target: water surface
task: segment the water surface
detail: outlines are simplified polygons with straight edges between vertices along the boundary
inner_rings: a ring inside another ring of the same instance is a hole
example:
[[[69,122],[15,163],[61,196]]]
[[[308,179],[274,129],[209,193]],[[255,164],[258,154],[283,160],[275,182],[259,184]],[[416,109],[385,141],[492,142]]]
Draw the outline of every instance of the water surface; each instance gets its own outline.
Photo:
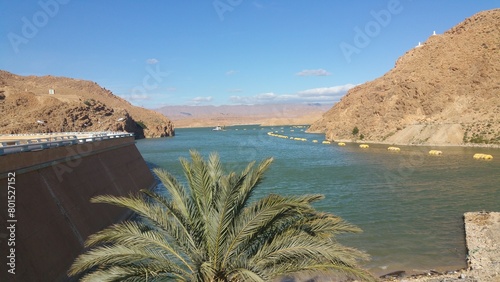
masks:
[[[465,240],[462,215],[468,211],[500,211],[500,149],[448,147],[437,148],[401,146],[401,153],[388,152],[386,145],[370,145],[370,149],[361,149],[354,143],[341,148],[335,144],[322,144],[323,135],[303,133],[305,129],[287,126],[281,127],[240,126],[226,128],[226,131],[213,131],[209,128],[187,129],[176,129],[176,137],[170,138],[138,140],[137,146],[146,161],[168,170],[179,178],[184,179],[178,157],[189,158],[189,150],[194,148],[206,156],[212,152],[218,152],[228,170],[240,170],[250,161],[274,157],[274,162],[255,196],[260,197],[269,193],[292,194],[317,193],[323,194],[327,197],[316,205],[318,209],[336,214],[363,229],[362,234],[344,236],[340,239],[342,243],[368,252],[373,259],[364,266],[378,275],[396,270],[404,270],[418,272],[431,269],[457,269],[465,266]],[[307,141],[298,141],[268,136],[269,131],[288,136],[307,138]],[[488,153],[496,157],[491,161],[473,160],[474,153]],[[429,149],[443,150],[443,156],[428,156]]]

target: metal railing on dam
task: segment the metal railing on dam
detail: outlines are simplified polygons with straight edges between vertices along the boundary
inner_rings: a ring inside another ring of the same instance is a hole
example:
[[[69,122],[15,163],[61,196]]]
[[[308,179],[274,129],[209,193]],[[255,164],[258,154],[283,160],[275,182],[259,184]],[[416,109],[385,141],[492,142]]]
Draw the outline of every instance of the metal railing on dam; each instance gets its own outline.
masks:
[[[50,133],[28,134],[16,134],[0,135],[0,156],[9,154],[22,152],[37,151],[45,149],[86,143],[126,137],[133,137],[134,133],[118,132],[65,132],[63,133]]]

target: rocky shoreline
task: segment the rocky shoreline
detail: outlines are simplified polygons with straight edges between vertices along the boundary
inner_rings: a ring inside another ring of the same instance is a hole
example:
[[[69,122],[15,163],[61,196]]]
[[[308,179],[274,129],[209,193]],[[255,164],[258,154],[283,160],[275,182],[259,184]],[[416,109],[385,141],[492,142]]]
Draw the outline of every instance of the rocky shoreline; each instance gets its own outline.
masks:
[[[461,282],[496,282],[500,281],[500,212],[466,212],[464,216],[466,239],[466,246],[468,251],[467,260],[467,268],[458,270],[447,271],[444,273],[432,270],[426,273],[415,275],[407,276],[405,271],[400,271],[394,272],[381,276],[382,281],[417,282],[450,282],[454,281]]]

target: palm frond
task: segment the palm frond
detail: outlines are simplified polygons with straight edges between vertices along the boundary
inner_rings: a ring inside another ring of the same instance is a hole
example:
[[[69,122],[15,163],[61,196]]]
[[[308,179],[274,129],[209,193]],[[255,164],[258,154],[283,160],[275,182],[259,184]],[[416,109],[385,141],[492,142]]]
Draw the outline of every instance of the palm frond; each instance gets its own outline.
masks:
[[[185,236],[184,228],[175,223],[175,221],[168,218],[168,213],[163,209],[157,205],[147,202],[138,197],[124,198],[128,200],[123,201],[122,197],[106,196],[100,196],[91,200],[93,201],[110,203],[121,206],[127,206],[132,210],[137,212],[145,222],[148,225],[152,228],[156,228],[165,232],[164,240],[170,242],[175,250],[182,253],[182,251],[194,261],[199,260],[207,256],[203,243],[197,242],[195,248],[192,247],[192,238]],[[195,224],[193,230],[200,230]]]
[[[323,240],[317,240],[313,237],[307,236],[303,236],[296,234],[286,234],[291,236],[277,239],[265,247],[262,252],[258,253],[252,261],[255,264],[270,265],[274,265],[280,262],[302,261],[308,259],[319,262],[341,263],[341,264],[354,266],[359,258],[365,258],[361,252],[352,253],[352,249],[346,248],[334,242],[326,242]]]
[[[230,273],[228,273],[229,281],[236,281],[255,282],[264,282],[269,280],[264,280],[263,277],[262,277],[250,269],[250,267],[245,267],[247,268],[236,268],[232,269]]]
[[[223,167],[218,154],[216,153],[211,153],[209,156],[208,162],[206,164],[210,177],[213,183],[216,183],[224,174],[224,172]]]
[[[298,213],[306,212],[312,210],[310,203],[323,197],[320,195],[312,195],[297,197],[284,197],[276,195],[270,195],[261,199],[251,206],[246,208],[243,214],[238,217],[233,228],[229,234],[229,245],[224,260],[224,262],[232,259],[242,253],[245,248],[249,245],[252,240],[260,235],[275,222],[279,220],[284,220],[289,217],[292,217]]]
[[[340,247],[334,248],[329,247],[327,251],[316,248],[313,248],[308,250],[296,247],[288,249],[280,250],[279,253],[274,254],[273,258],[266,258],[259,263],[258,267],[267,275],[271,277],[275,277],[285,274],[311,272],[323,272],[328,271],[336,273],[340,272],[350,277],[362,277],[366,275],[370,276],[368,272],[359,268],[355,262],[355,258],[350,258],[353,260],[350,263],[346,262],[345,256],[352,256],[349,251],[357,251],[348,248],[344,249]],[[332,252],[329,256],[327,252]]]
[[[84,276],[81,280],[83,282],[133,282],[156,281],[172,280],[181,282],[182,281],[189,281],[182,276],[178,274],[169,272],[165,272],[165,269],[158,268],[152,265],[148,265],[148,267],[138,267],[130,266],[124,267],[114,266],[107,269],[99,269]]]
[[[161,210],[166,212],[168,216],[169,226],[175,226],[180,234],[173,236],[177,238],[180,237],[184,238],[186,243],[180,245],[184,246],[183,247],[189,249],[185,251],[187,251],[196,249],[197,244],[196,243],[198,235],[192,225],[193,220],[186,218],[184,213],[180,210],[177,207],[174,203],[163,196],[157,193],[147,190],[142,190],[140,191],[147,195],[163,208]],[[175,228],[169,228],[169,230],[173,230]]]
[[[210,256],[211,257],[213,267],[219,267],[220,263],[219,259],[223,256],[225,243],[227,237],[226,235],[233,218],[232,211],[234,208],[234,203],[230,189],[227,185],[228,183],[224,177],[219,182],[220,190],[213,207],[210,211],[210,217],[211,221],[208,225],[209,230],[207,240],[209,245],[213,246]]]
[[[313,213],[308,215],[307,215],[301,220],[295,223],[297,227],[313,236],[320,236],[326,238],[330,238],[336,235],[344,233],[359,233],[363,231],[360,228],[349,223],[337,216],[327,213]]]
[[[87,271],[97,267],[100,269],[104,269],[115,266],[123,266],[121,267],[136,266],[146,267],[153,265],[161,265],[161,268],[165,271],[180,274],[186,274],[187,272],[169,259],[161,252],[150,249],[129,248],[121,245],[114,245],[112,246],[103,246],[97,247],[79,256],[75,261],[68,272],[71,275],[73,275]]]
[[[190,163],[190,167],[192,178],[189,184],[192,193],[192,197],[194,201],[198,204],[199,208],[202,213],[202,216],[206,217],[208,215],[208,211],[209,207],[212,202],[214,196],[212,187],[213,183],[208,167],[201,154],[195,151],[190,151],[192,162]]]
[[[154,230],[145,230],[146,226],[137,222],[121,222],[123,223],[116,224],[88,237],[86,244],[87,246],[91,246],[99,244],[107,244],[109,243],[126,247],[132,249],[142,249],[157,250],[163,253],[165,257],[171,258],[182,263],[183,266],[191,271],[192,262],[186,258],[186,253],[179,252],[178,247],[169,243],[165,238],[165,234]]]
[[[252,162],[242,171],[235,187],[239,187],[238,191],[239,191],[238,199],[236,201],[237,206],[236,210],[240,211],[243,207],[247,206],[249,200],[253,194],[253,192],[257,187],[262,180],[265,172],[273,162],[273,158],[267,158],[258,165],[256,169],[253,168],[255,162]]]
[[[158,193],[156,197],[159,202],[170,202],[174,208],[180,211],[184,218],[188,221],[190,229],[190,233],[197,245],[203,245],[205,240],[203,235],[205,228],[205,223],[204,218],[200,213],[199,206],[194,202],[190,190],[182,185],[169,173],[161,169],[154,169],[163,184],[171,198],[171,201]],[[189,167],[189,162],[181,159],[181,163],[185,162],[183,166],[186,175],[190,175],[192,174]]]
[[[198,215],[193,215],[193,204],[190,197],[186,192],[186,188],[178,182],[176,178],[168,172],[163,169],[155,168],[153,171],[158,177],[167,191],[170,196],[171,201],[176,208],[182,213],[184,217],[190,219]]]

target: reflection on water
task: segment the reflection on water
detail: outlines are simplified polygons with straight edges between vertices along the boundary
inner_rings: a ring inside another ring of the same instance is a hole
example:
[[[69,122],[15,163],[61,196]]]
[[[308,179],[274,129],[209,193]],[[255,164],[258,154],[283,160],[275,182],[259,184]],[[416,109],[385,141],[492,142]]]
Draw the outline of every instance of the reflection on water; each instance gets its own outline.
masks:
[[[210,129],[177,129],[175,138],[139,140],[137,145],[145,160],[167,169],[179,178],[184,177],[178,160],[180,156],[188,158],[190,149],[195,149],[207,156],[211,151],[219,153],[228,170],[240,170],[250,161],[272,156],[276,158],[255,197],[271,193],[289,194],[320,193],[327,197],[316,208],[336,214],[357,225],[365,231],[361,234],[345,236],[340,239],[344,244],[367,251],[373,258],[366,266],[376,273],[385,273],[395,270],[417,271],[440,268],[451,269],[465,267],[465,251],[462,213],[467,211],[500,210],[500,149],[446,147],[438,148],[443,152],[443,156],[429,156],[428,151],[435,148],[400,146],[401,152],[389,152],[386,145],[370,145],[370,149],[361,149],[355,144],[348,144],[344,147],[322,144],[323,136],[318,134],[305,134],[303,128],[242,126],[238,127],[227,127],[225,131],[215,132]],[[267,136],[268,131],[275,131],[279,134],[309,139],[307,141],[298,141]],[[482,161],[471,158],[476,153],[487,153],[496,157],[490,161]]]

